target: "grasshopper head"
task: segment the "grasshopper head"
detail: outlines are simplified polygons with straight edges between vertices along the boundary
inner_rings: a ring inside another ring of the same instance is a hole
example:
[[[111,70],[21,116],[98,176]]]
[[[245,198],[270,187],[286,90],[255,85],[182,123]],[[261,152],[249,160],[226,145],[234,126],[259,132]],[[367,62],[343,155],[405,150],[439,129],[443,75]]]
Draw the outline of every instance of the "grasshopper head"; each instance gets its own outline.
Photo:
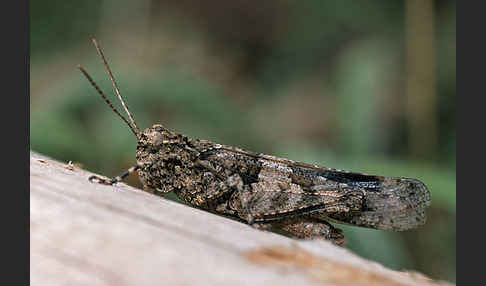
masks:
[[[148,187],[152,188],[164,193],[173,191],[175,189],[182,187],[180,170],[187,168],[192,162],[192,157],[185,148],[187,141],[187,137],[170,131],[161,125],[157,124],[151,127],[146,129],[141,133],[137,148],[136,158],[138,163],[145,166],[139,169],[139,176],[143,184]]]

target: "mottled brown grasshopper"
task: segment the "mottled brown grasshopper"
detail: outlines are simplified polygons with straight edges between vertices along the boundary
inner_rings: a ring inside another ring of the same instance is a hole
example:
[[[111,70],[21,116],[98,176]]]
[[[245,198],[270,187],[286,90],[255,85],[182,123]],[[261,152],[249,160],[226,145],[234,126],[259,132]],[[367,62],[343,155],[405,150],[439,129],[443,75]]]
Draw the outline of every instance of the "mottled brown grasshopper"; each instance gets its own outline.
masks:
[[[384,177],[351,172],[302,163],[197,139],[193,139],[169,130],[162,125],[156,124],[142,132],[138,127],[119,91],[113,75],[97,42],[92,39],[110,77],[117,95],[129,117],[130,122],[115,108],[88,74],[80,65],[79,68],[114,112],[123,119],[138,140],[136,156],[137,164],[121,175],[109,180],[93,176],[88,180],[110,185],[121,181],[131,173],[137,170],[145,190],[157,194],[173,192],[182,200],[192,205],[208,211],[232,217],[260,229],[281,231],[299,238],[325,238],[336,244],[345,243],[342,231],[330,225],[328,221],[376,229],[401,231],[414,228],[425,223],[425,209],[430,203],[430,194],[425,185],[417,179]]]

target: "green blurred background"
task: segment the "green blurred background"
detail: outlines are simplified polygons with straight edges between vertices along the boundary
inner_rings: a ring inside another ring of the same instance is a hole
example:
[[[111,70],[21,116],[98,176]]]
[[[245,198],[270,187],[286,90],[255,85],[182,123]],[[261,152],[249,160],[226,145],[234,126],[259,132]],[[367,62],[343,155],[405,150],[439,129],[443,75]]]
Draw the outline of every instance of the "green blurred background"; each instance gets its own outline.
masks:
[[[420,178],[429,188],[433,197],[426,225],[414,231],[395,233],[342,226],[349,241],[347,247],[364,257],[372,259],[394,269],[420,271],[436,279],[456,282],[456,2],[447,0],[373,1],[267,1],[222,0],[136,1],[52,1],[31,1],[30,46],[31,57],[30,138],[31,149],[65,162],[70,160],[82,164],[84,168],[109,176],[118,175],[135,162],[136,139],[122,120],[111,111],[76,67],[82,64],[114,102],[113,89],[90,38],[96,37],[102,47],[131,110],[141,129],[159,123],[186,135],[315,164],[373,174]],[[128,180],[130,185],[141,186],[135,175]]]

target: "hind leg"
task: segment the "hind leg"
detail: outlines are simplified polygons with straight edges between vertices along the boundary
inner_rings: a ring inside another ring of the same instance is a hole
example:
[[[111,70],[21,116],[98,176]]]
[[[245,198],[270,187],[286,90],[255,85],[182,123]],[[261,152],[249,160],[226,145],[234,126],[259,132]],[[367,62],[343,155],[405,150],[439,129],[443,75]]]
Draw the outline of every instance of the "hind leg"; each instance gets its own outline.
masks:
[[[277,221],[262,223],[256,223],[251,225],[259,229],[278,231],[282,231],[295,237],[301,239],[325,239],[330,241],[334,244],[342,246],[346,243],[342,230],[334,227],[326,221],[307,217],[300,218],[285,219]]]

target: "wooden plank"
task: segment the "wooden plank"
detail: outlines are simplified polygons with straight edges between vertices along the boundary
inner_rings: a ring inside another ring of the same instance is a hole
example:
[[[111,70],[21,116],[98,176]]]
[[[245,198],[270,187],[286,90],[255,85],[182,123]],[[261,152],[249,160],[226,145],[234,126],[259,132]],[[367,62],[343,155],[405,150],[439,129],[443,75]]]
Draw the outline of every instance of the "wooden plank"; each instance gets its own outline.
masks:
[[[256,230],[247,225],[150,194],[121,183],[113,187],[90,183],[87,179],[92,173],[51,159],[31,151],[30,168],[30,219],[31,285],[434,285],[438,283],[420,275],[389,270],[379,264],[362,259],[344,248],[337,247],[325,241],[296,241],[274,233]]]

